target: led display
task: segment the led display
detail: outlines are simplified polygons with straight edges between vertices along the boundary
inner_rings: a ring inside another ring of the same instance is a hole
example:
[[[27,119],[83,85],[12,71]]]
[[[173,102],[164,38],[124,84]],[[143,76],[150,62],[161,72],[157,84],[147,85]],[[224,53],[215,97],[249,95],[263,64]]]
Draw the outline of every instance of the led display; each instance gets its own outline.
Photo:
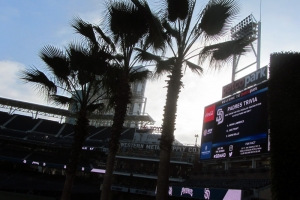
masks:
[[[227,158],[257,154],[266,153],[269,151],[268,117],[267,106],[267,97],[268,83],[265,82],[261,84],[234,95],[208,106],[204,110],[204,115],[201,144],[200,153],[200,160],[217,159]]]

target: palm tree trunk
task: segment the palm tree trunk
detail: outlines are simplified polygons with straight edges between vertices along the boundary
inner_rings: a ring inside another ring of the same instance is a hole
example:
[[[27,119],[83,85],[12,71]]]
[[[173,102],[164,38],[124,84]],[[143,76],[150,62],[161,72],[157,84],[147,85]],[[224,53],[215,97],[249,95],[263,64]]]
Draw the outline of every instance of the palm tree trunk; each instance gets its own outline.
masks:
[[[111,189],[113,173],[114,167],[115,157],[119,147],[119,140],[122,129],[124,122],[127,109],[127,106],[129,102],[130,90],[129,82],[127,78],[125,77],[121,77],[123,78],[117,92],[116,99],[115,113],[114,115],[112,128],[111,137],[109,144],[109,152],[106,165],[106,171],[104,177],[103,183],[102,185],[101,200],[109,200],[110,198]]]
[[[177,103],[180,91],[180,88],[182,84],[181,79],[182,75],[181,70],[181,65],[177,64],[172,71],[172,73],[168,82],[168,87],[166,103],[164,111],[164,117],[163,121],[161,138],[160,147],[160,156],[158,176],[157,185],[157,189],[156,200],[164,200],[168,199],[169,177],[169,169],[170,157],[172,149],[172,144],[174,140],[174,135],[176,116],[177,107]]]
[[[74,138],[74,142],[71,149],[71,153],[69,159],[66,169],[66,177],[62,194],[61,200],[69,200],[71,196],[72,188],[74,181],[77,169],[81,154],[83,144],[85,140],[88,133],[88,127],[89,121],[87,118],[87,113],[85,109],[81,109],[79,112],[79,116],[78,116],[76,124],[74,127],[74,131],[75,133]]]

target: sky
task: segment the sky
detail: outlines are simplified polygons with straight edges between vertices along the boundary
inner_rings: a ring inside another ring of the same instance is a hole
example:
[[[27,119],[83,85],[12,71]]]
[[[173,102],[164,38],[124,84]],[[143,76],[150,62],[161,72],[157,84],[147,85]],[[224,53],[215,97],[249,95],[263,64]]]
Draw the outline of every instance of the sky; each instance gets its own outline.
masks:
[[[103,16],[104,1],[100,0],[29,0],[25,1],[15,0],[0,0],[0,97],[47,105],[43,98],[39,97],[30,84],[24,84],[18,77],[20,70],[30,67],[42,67],[43,63],[39,58],[38,54],[42,47],[49,44],[58,47],[62,47],[77,39],[75,32],[70,26],[70,22],[77,16],[88,22],[98,24]],[[300,4],[300,0],[240,0],[240,12],[233,22],[232,27],[252,13],[257,21],[261,19],[262,27],[261,36],[261,67],[268,65],[270,56],[273,52],[296,51],[300,51],[300,37],[299,39],[300,28],[299,24],[300,14],[298,11]],[[201,137],[204,107],[222,99],[222,87],[231,82],[231,65],[226,66],[220,71],[212,71],[206,63],[202,67],[205,69],[203,76],[198,76],[187,70],[183,78],[184,87],[181,91],[178,103],[175,138],[185,144],[195,144],[195,134],[199,135],[197,144],[200,143]],[[147,98],[146,111],[156,122],[154,126],[161,126],[163,117],[163,109],[165,104],[166,94],[166,76],[160,79],[147,82],[145,97]],[[240,62],[240,67],[246,66],[255,61],[254,53],[250,52],[243,56]],[[243,72],[238,74],[236,78],[241,77],[255,70],[257,66],[252,66]],[[201,9],[208,2],[204,0],[198,1],[197,8]],[[156,5],[158,0],[149,0],[150,3]],[[261,15],[260,14],[260,3],[261,5]],[[198,44],[200,47],[204,45]]]

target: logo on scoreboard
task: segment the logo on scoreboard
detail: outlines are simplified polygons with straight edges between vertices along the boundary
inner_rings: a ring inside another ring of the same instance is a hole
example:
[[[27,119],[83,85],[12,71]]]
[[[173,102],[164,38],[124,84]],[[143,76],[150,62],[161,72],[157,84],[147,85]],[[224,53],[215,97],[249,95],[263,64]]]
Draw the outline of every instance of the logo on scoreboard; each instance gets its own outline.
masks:
[[[205,108],[204,123],[214,120],[214,117],[215,105],[210,106]]]
[[[218,109],[217,112],[217,114],[216,121],[218,125],[222,123],[223,123],[224,119],[224,111],[222,109]]]
[[[212,142],[210,142],[202,144],[201,149],[201,159],[209,159],[211,156],[211,150]]]
[[[204,188],[204,198],[208,200],[210,199],[210,192],[209,188]]]
[[[208,129],[204,129],[203,133],[203,137],[204,136],[211,134],[212,134],[213,130],[212,128]]]

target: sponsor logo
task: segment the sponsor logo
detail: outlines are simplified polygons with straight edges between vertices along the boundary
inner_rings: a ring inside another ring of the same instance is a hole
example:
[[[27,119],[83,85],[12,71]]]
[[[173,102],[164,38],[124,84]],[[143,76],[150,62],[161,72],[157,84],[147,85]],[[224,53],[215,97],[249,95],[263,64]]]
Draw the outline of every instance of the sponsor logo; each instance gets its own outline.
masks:
[[[213,129],[205,129],[203,132],[204,137],[205,136],[212,133]]]
[[[267,78],[266,74],[267,68],[265,67],[263,68],[262,68],[256,71],[245,77],[245,87],[244,85],[245,89],[247,86],[254,85],[250,83],[255,82],[258,80],[263,78]]]
[[[172,186],[171,187],[170,185],[169,190],[168,192],[169,196],[172,196]]]
[[[238,91],[240,91],[246,88],[255,84],[257,84],[265,80],[267,80],[267,66],[266,66],[262,68],[261,68],[256,71],[229,84],[223,87],[222,93],[222,97],[224,97],[232,94]],[[246,94],[245,92],[244,96]]]
[[[201,159],[209,159],[211,156],[211,147],[212,143],[210,142],[202,144],[201,151]]]
[[[204,198],[208,200],[210,199],[210,192],[209,188],[204,188]]]
[[[224,119],[224,113],[222,109],[218,109],[217,112],[217,114],[216,121],[218,125],[222,123],[223,123]]]
[[[220,154],[216,154],[215,153],[214,158],[225,158],[226,157],[226,153],[221,153]]]
[[[193,196],[193,189],[188,188],[184,188],[184,186],[181,191],[181,196],[184,194],[189,194],[192,198]]]
[[[215,105],[210,106],[205,108],[204,123],[214,120],[214,117]]]
[[[211,111],[205,114],[205,118],[212,116],[213,116],[213,111]]]

